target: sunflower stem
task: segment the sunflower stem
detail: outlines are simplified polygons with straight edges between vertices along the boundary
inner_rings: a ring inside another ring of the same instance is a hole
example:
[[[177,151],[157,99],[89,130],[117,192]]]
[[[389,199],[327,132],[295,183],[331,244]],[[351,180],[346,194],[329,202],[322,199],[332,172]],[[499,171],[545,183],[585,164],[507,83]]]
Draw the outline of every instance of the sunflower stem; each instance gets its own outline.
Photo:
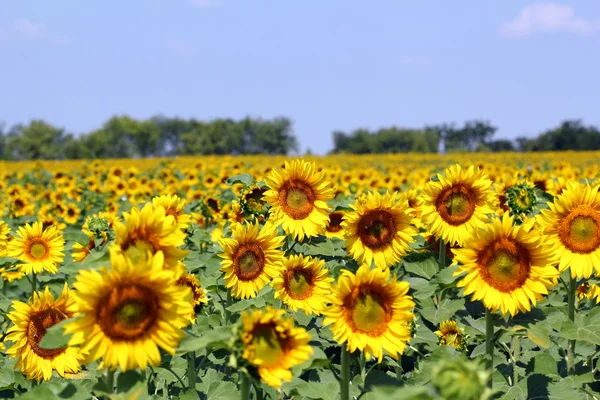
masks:
[[[32,295],[36,292],[37,288],[37,277],[36,273],[33,273],[32,276]]]
[[[577,282],[575,278],[571,277],[569,282],[568,299],[568,317],[573,323],[575,320],[575,300],[576,296]],[[570,375],[574,373],[574,365],[576,340],[569,340],[568,343],[567,356],[568,374]]]
[[[487,361],[487,367],[489,374],[488,383],[488,387],[492,388],[493,376],[493,363],[494,341],[494,316],[492,312],[486,307],[486,353],[489,357]]]
[[[108,389],[109,393],[113,393],[114,385],[114,381],[115,371],[110,369],[108,369],[106,373],[105,382]]]
[[[439,243],[439,260],[440,268],[445,268],[446,264],[446,244],[444,240],[440,238]]]
[[[241,396],[241,400],[249,400],[250,398],[250,386],[249,379],[246,373],[241,372],[240,375],[241,375],[240,392]]]
[[[188,387],[191,389],[195,390],[196,384],[196,375],[197,377],[195,362],[195,352],[191,352],[187,353],[187,367]]]
[[[517,335],[516,335],[512,337],[513,357],[513,385],[514,385],[518,384],[519,380],[519,375],[517,369],[517,362],[519,361],[521,348],[521,336]]]
[[[341,368],[340,391],[340,400],[350,400],[349,394],[350,376],[349,354],[347,348],[344,343],[341,347]]]
[[[225,321],[224,326],[228,326],[231,316],[231,312],[227,309],[230,305],[231,307],[232,301],[231,291],[229,288],[227,291],[226,303],[225,306],[224,317]]]
[[[2,293],[5,297],[6,296],[7,290],[7,280],[3,280]]]

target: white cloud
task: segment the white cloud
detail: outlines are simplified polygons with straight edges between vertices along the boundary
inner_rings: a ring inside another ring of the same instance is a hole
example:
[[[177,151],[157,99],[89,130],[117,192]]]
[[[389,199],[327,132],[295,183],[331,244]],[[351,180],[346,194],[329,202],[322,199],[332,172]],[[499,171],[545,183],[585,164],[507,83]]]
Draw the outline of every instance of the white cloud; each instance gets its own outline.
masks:
[[[196,7],[200,7],[204,8],[211,7],[221,6],[224,4],[224,0],[189,0],[189,4]]]
[[[426,57],[416,56],[402,56],[399,58],[399,62],[401,65],[408,66],[412,66],[417,67],[428,66],[432,63],[430,59]]]
[[[36,23],[27,19],[20,18],[13,21],[13,27],[16,32],[26,37],[31,38],[38,38],[44,35],[46,28],[45,24]]]
[[[182,41],[177,39],[167,39],[164,43],[167,49],[173,53],[179,56],[184,57],[191,57],[195,55],[197,51],[195,46],[187,42]]]
[[[536,33],[544,33],[556,31],[568,32],[582,34],[590,34],[600,30],[600,19],[587,19],[582,17],[576,16],[574,10],[569,6],[546,2],[539,2],[533,5],[523,8],[518,16],[513,20],[505,22],[501,25],[500,30],[503,34],[509,37],[524,37]]]

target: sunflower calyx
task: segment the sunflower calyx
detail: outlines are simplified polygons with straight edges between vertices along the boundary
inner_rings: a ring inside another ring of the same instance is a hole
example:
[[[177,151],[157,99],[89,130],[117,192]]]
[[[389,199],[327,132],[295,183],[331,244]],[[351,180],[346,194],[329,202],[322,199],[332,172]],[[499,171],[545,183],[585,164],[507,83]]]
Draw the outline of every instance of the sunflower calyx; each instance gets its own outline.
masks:
[[[512,186],[506,190],[506,204],[509,208],[512,215],[525,215],[531,213],[539,202],[535,192],[535,188],[524,182]]]
[[[108,222],[105,218],[104,218],[95,217],[90,220],[88,227],[89,225],[89,231],[90,231],[96,235],[104,232],[108,231],[110,226]]]

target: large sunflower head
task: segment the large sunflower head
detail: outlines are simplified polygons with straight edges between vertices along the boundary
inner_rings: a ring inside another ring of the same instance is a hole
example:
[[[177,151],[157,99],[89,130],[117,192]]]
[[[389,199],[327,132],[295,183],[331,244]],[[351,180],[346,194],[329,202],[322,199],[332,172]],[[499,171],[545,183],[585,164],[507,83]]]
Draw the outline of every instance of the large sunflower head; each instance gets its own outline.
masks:
[[[43,229],[42,222],[36,222],[31,225],[27,224],[23,227],[18,228],[17,235],[9,243],[7,250],[7,254],[11,257],[17,258],[24,263],[19,265],[20,270],[25,274],[38,273],[45,271],[53,274],[57,272],[57,266],[64,261],[64,240],[57,229],[53,226]]]
[[[390,276],[390,270],[376,268],[372,270],[366,265],[362,265],[355,274],[345,269],[339,278],[330,299],[331,305],[324,311],[325,319],[322,325],[330,325],[335,339],[340,343],[346,343],[349,351],[353,352],[358,349],[365,352],[366,357],[370,358],[371,354],[381,362],[384,350],[391,356],[396,358],[403,353],[407,343],[411,338],[410,324],[414,316],[412,312],[415,304],[408,294],[409,286],[408,282],[398,282],[395,276]]]
[[[279,274],[283,252],[279,249],[283,243],[284,237],[278,236],[274,225],[266,225],[260,228],[259,223],[233,226],[233,238],[221,238],[220,244],[225,252],[219,255],[222,259],[221,269],[225,274],[226,288],[232,288],[232,295],[238,298],[251,298],[273,278]]]
[[[458,244],[462,246],[475,230],[479,226],[488,221],[488,214],[495,213],[491,205],[495,202],[494,193],[491,188],[492,182],[484,173],[472,166],[465,170],[458,164],[446,169],[444,175],[438,173],[436,181],[431,181],[426,184],[423,191],[423,200],[421,208],[422,221],[429,229],[432,234],[450,244]]]
[[[600,195],[599,188],[573,181],[568,184],[567,189],[554,199],[553,203],[548,203],[550,209],[543,209],[538,220],[543,230],[545,241],[551,244],[552,251],[556,254],[560,272],[570,267],[572,277],[582,277],[589,278],[593,272],[600,273]]]
[[[377,192],[370,192],[367,194],[359,197],[356,204],[350,206],[355,210],[346,214],[342,224],[346,238],[346,247],[350,255],[360,263],[365,263],[370,267],[373,260],[377,267],[384,269],[398,262],[408,251],[418,230],[412,225],[413,218],[406,199],[396,192],[391,195],[388,191],[384,196]]]
[[[63,320],[73,317],[77,309],[75,302],[66,283],[60,296],[56,299],[46,286],[45,292],[35,292],[32,299],[27,303],[17,301],[13,301],[13,310],[7,315],[14,325],[7,331],[6,341],[12,341],[13,345],[5,353],[12,358],[17,358],[16,366],[28,379],[43,380],[49,381],[52,376],[52,372],[56,371],[60,376],[65,376],[65,373],[77,373],[80,369],[81,356],[78,349],[69,347],[65,348],[47,349],[40,347],[40,343],[49,328]]]
[[[155,207],[162,206],[165,210],[166,215],[173,216],[177,225],[178,225],[181,230],[185,230],[189,225],[191,220],[191,216],[189,214],[185,214],[184,209],[186,202],[185,200],[180,198],[176,195],[162,195],[153,198],[152,202]]]
[[[257,368],[262,381],[275,388],[279,388],[283,381],[291,381],[292,377],[291,368],[309,359],[312,354],[312,349],[309,344],[310,336],[304,328],[294,326],[293,318],[284,318],[285,311],[268,307],[265,309],[242,313],[242,319],[243,331],[241,336],[244,346],[242,357]]]
[[[110,247],[111,254],[124,254],[136,263],[139,258],[143,258],[150,254],[155,254],[160,251],[164,254],[165,268],[176,269],[178,265],[178,261],[187,255],[187,251],[178,248],[184,244],[185,236],[173,216],[167,214],[164,207],[148,203],[140,210],[134,207],[129,213],[123,212],[125,223],[116,220],[113,227],[115,232],[115,244]]]
[[[295,160],[290,163],[285,162],[285,167],[281,170],[272,170],[264,179],[270,190],[264,192],[264,198],[272,206],[269,210],[270,218],[276,225],[281,224],[285,232],[289,234],[294,238],[301,240],[305,237],[313,237],[323,233],[328,221],[328,206],[326,202],[334,197],[330,182],[326,180],[324,171],[318,172],[314,164],[299,160]]]
[[[557,283],[558,271],[553,265],[554,258],[550,248],[543,243],[538,231],[527,232],[522,226],[513,226],[513,218],[506,213],[500,218],[496,218],[482,230],[478,230],[468,243],[466,247],[452,250],[455,256],[453,261],[459,265],[456,275],[467,273],[458,283],[458,287],[464,287],[464,295],[471,295],[471,300],[482,300],[485,306],[492,311],[500,310],[502,314],[509,314],[513,316],[520,311],[527,311],[548,293],[547,289]]]
[[[294,311],[301,309],[307,314],[314,313],[319,316],[324,309],[327,298],[331,292],[331,282],[334,280],[328,276],[329,270],[324,267],[324,260],[298,255],[292,255],[288,258],[283,258],[283,267],[280,272],[280,275],[275,278],[272,283],[276,291],[275,296]]]
[[[160,362],[159,347],[172,355],[184,333],[179,327],[186,325],[186,320],[192,311],[191,294],[189,288],[176,285],[177,278],[172,271],[164,269],[164,256],[160,250],[152,258],[139,258],[136,263],[121,253],[111,256],[111,269],[102,268],[100,272],[93,270],[81,270],[73,287],[78,290],[74,293],[81,317],[66,325],[65,332],[73,334],[69,345],[79,345],[86,356],[86,363],[103,357],[100,367],[114,369],[119,365],[123,371],[138,368],[145,369],[148,365],[157,366]]]

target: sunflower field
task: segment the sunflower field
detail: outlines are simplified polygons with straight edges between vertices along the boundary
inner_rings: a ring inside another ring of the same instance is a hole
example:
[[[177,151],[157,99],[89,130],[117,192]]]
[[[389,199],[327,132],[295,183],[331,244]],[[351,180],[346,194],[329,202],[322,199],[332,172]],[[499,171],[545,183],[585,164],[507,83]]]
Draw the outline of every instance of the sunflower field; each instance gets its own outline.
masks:
[[[600,153],[567,153],[340,156],[293,158],[265,156],[8,163],[0,163],[0,274],[2,281],[0,300],[0,398],[47,399],[364,399],[600,399],[600,186]]]

